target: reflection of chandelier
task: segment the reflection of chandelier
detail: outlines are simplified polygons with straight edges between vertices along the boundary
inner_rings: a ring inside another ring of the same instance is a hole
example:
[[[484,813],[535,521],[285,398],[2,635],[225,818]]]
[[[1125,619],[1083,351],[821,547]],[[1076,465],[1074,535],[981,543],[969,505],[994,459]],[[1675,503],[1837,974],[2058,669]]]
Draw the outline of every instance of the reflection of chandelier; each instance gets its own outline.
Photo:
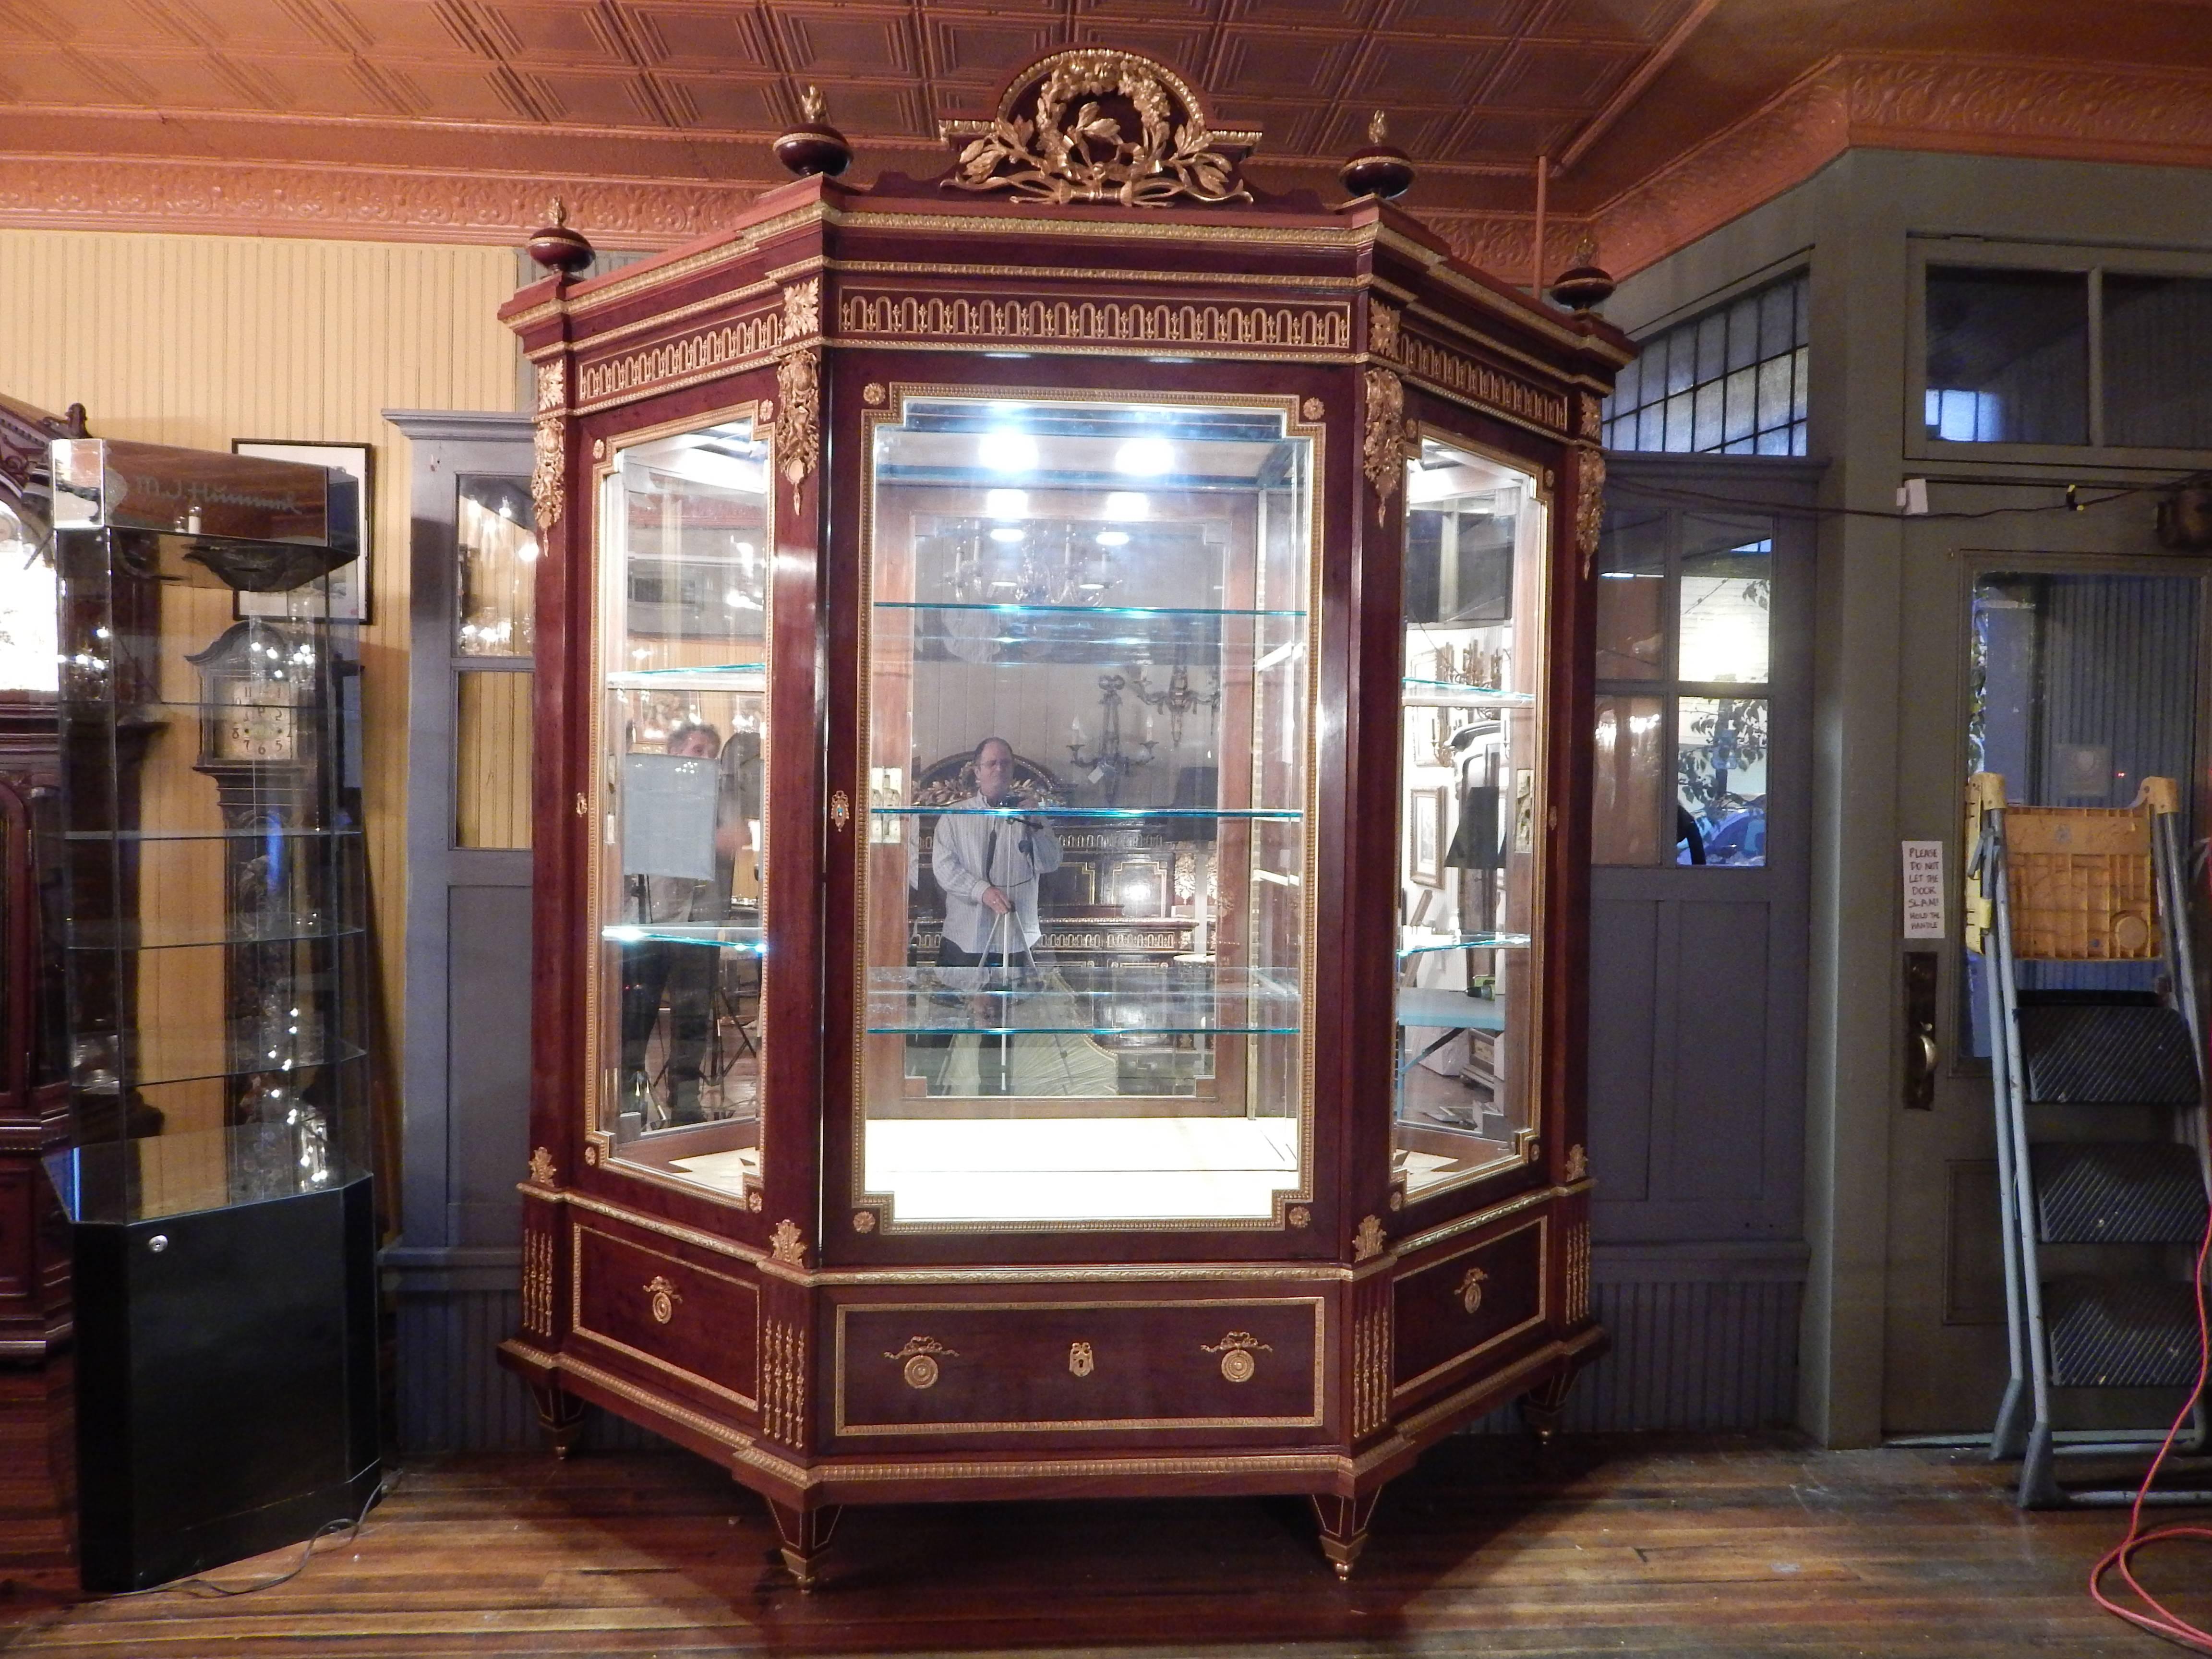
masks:
[[[1130,690],[1146,705],[1168,712],[1170,724],[1170,747],[1182,744],[1184,717],[1201,707],[1216,713],[1220,707],[1221,693],[1218,674],[1212,692],[1202,696],[1193,690],[1189,682],[1188,645],[1177,645],[1169,684],[1164,690],[1154,691],[1146,682],[1141,667],[1133,669],[1135,682]]]
[[[1078,532],[1085,528],[1069,521],[988,524],[971,520],[955,547],[950,584],[955,600],[969,603],[1063,606],[1097,606],[1120,579],[1111,574],[1112,550]],[[1007,555],[1019,549],[1011,573],[1004,574]]]

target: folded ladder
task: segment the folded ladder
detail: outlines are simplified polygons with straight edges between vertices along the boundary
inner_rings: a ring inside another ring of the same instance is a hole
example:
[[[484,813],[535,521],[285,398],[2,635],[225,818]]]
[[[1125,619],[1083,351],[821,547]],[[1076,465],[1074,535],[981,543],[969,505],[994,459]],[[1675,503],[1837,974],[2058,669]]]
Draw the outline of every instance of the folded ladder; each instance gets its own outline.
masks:
[[[2001,776],[1978,773],[1968,783],[1966,844],[1974,848],[1965,933],[1967,948],[1985,957],[2012,1374],[1993,1435],[1992,1458],[2021,1457],[2020,1507],[2128,1502],[2133,1491],[2069,1491],[2057,1481],[2057,1457],[2133,1451],[2162,1433],[2179,1400],[2171,1395],[2156,1425],[2063,1431],[2054,1427],[2054,1394],[2068,1390],[2069,1416],[2108,1423],[2127,1414],[2122,1389],[2186,1390],[2197,1382],[2200,1337],[2193,1255],[2205,1230],[2212,1173],[2206,1134],[2205,1063],[2177,842],[2178,793],[2172,780],[2148,779],[2128,810],[2007,806]],[[2157,972],[2156,990],[2021,990],[2016,965],[2024,961],[2150,964]],[[2195,1400],[2192,1451],[2206,1442],[2205,1401]],[[2212,1492],[2161,1492],[2164,1501],[2208,1501]]]

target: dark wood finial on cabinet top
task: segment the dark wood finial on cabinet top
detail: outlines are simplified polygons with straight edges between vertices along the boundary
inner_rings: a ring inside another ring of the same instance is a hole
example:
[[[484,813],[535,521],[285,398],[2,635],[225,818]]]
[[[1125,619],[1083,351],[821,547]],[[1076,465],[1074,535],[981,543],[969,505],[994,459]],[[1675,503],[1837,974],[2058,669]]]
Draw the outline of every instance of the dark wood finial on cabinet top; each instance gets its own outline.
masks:
[[[1371,195],[1389,200],[1404,195],[1415,179],[1415,168],[1405,152],[1387,142],[1387,115],[1379,108],[1371,114],[1368,129],[1368,145],[1354,153],[1340,168],[1340,181],[1356,197]]]
[[[853,148],[842,132],[828,123],[825,101],[817,87],[809,84],[802,92],[800,101],[801,124],[779,137],[772,147],[776,158],[793,173],[802,177],[813,175],[836,176],[845,170],[853,157]]]
[[[530,257],[543,267],[568,279],[588,267],[596,255],[593,247],[583,235],[568,225],[565,205],[556,198],[550,205],[550,223],[532,233],[525,246]]]
[[[1586,234],[1577,246],[1571,267],[1556,278],[1547,291],[1549,298],[1560,306],[1577,313],[1588,312],[1601,305],[1613,294],[1617,285],[1611,275],[1595,264],[1596,250],[1594,240]]]

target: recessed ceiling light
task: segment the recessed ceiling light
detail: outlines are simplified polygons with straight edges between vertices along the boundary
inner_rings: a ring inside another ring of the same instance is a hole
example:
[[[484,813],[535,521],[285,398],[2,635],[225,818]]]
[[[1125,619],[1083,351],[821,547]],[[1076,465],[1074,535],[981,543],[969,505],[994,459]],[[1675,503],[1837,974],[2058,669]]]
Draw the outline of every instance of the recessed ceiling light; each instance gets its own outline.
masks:
[[[1123,546],[1128,543],[1129,538],[1127,532],[1119,531],[1105,531],[1098,533],[1096,538],[1097,544],[1109,548]]]
[[[1173,446],[1165,439],[1151,436],[1132,439],[1123,443],[1115,453],[1115,464],[1116,470],[1131,475],[1150,477],[1161,475],[1170,471],[1175,460]]]
[[[1020,472],[1032,470],[1037,465],[1038,452],[1035,440],[1024,433],[996,428],[983,434],[978,445],[977,459],[987,469],[1005,472]]]
[[[990,538],[995,542],[1010,544],[1018,543],[1024,539],[1026,532],[1021,528],[1014,526],[999,526],[992,529],[989,532]]]

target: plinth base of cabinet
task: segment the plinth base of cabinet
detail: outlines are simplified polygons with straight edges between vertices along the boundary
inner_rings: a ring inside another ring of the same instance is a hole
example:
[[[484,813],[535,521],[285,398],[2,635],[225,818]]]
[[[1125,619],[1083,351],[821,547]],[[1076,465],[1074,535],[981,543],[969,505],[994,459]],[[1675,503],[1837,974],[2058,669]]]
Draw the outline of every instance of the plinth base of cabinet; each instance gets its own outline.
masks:
[[[1159,1448],[1116,1455],[1086,1447],[970,1454],[917,1453],[895,1456],[811,1456],[777,1449],[747,1430],[584,1358],[516,1339],[501,1344],[500,1361],[529,1384],[557,1455],[565,1455],[580,1424],[580,1404],[592,1403],[714,1461],[768,1502],[779,1529],[785,1563],[802,1588],[813,1588],[839,1512],[845,1505],[966,1501],[1289,1495],[1309,1498],[1319,1524],[1321,1553],[1345,1579],[1359,1559],[1379,1492],[1437,1440],[1503,1405],[1519,1401],[1533,1422],[1543,1413],[1556,1413],[1577,1374],[1606,1351],[1606,1333],[1589,1326],[1533,1350],[1389,1423],[1358,1447]]]

